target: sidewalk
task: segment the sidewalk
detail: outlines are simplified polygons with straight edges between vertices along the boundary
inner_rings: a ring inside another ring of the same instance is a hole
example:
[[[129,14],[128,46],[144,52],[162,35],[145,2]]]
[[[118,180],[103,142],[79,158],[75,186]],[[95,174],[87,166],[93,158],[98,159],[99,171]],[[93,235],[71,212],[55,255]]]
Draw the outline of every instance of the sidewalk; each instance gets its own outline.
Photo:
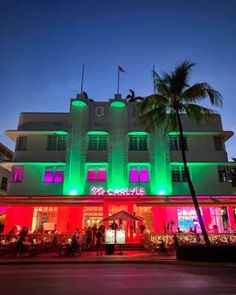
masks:
[[[105,255],[104,250],[102,256],[97,256],[95,251],[91,251],[83,252],[81,256],[60,257],[55,253],[51,252],[37,255],[32,257],[28,256],[6,257],[0,257],[0,265],[17,264],[105,264],[109,263],[114,264],[130,263],[135,264],[144,264],[169,263],[173,263],[177,262],[175,255],[153,255],[149,252],[143,251],[137,251],[134,250],[130,251],[122,251],[123,255],[119,255],[117,250],[114,255]]]

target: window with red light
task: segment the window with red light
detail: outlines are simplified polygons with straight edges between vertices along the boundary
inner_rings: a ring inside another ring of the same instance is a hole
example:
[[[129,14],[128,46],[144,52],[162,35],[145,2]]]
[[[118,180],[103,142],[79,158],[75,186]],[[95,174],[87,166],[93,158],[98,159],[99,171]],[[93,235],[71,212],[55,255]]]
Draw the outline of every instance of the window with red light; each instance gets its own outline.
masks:
[[[44,173],[44,175],[43,182],[46,183],[62,183],[64,179],[64,171],[61,169],[59,169],[47,168]]]
[[[129,173],[129,181],[132,182],[138,182],[142,183],[149,182],[149,169],[144,167],[132,167],[134,168],[130,168]]]
[[[13,167],[12,169],[11,182],[14,183],[21,183],[23,181],[23,177],[24,171],[23,167],[19,166],[15,166],[17,167]]]
[[[88,169],[87,176],[87,182],[105,182],[106,180],[106,168],[101,168],[93,167],[92,169],[92,167]]]

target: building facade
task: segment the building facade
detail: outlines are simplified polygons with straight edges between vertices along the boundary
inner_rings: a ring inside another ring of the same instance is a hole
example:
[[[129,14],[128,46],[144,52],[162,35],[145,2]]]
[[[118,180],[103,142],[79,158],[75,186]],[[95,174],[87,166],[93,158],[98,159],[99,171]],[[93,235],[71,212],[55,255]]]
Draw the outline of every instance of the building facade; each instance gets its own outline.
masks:
[[[50,229],[56,226],[59,232],[72,232],[76,227],[83,228],[98,223],[104,218],[122,209],[142,217],[145,225],[150,231],[161,232],[168,230],[175,231],[178,227],[185,232],[192,226],[199,224],[194,209],[183,169],[178,132],[170,130],[167,134],[161,127],[149,134],[139,125],[137,103],[124,101],[119,94],[108,101],[94,102],[81,94],[70,101],[70,111],[66,113],[21,113],[17,130],[7,130],[5,134],[15,142],[15,150],[12,162],[1,165],[12,173],[7,196],[1,199],[1,211],[6,212],[5,227],[6,231],[13,225],[26,225],[33,231],[41,227]],[[221,232],[236,229],[236,199],[233,194],[228,172],[232,163],[228,162],[225,143],[232,135],[232,131],[223,131],[220,115],[214,114],[204,123],[198,124],[187,119],[185,115],[181,116],[185,135],[184,145],[191,176],[198,196],[205,224],[209,232],[216,227]],[[139,225],[127,221],[124,225],[127,230],[127,236],[131,238],[131,231]]]
[[[7,193],[8,182],[11,174],[10,171],[0,166],[0,195],[6,195]],[[12,161],[13,153],[10,149],[5,146],[4,144],[0,143],[0,163]]]

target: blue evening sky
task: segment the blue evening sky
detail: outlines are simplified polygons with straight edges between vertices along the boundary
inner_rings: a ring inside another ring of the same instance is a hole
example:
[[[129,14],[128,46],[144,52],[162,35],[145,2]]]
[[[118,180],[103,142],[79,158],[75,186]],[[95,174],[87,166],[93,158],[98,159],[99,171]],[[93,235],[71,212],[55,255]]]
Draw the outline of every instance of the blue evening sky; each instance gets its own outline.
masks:
[[[224,100],[223,109],[219,110],[222,116],[224,129],[236,131],[235,120],[236,99],[234,91],[236,82],[236,0],[230,0],[122,0],[63,0],[0,0],[0,100],[0,141],[13,149],[13,144],[4,134],[4,130],[17,128],[18,116],[20,112],[67,112],[69,108],[69,99],[75,96],[80,89],[81,66],[85,63],[85,90],[94,100],[107,100],[112,97],[116,91],[117,83],[117,64],[121,65],[128,73],[121,73],[121,83],[120,87],[123,98],[127,95],[130,88],[135,90],[136,94],[144,96],[150,94],[153,88],[151,76],[151,69],[154,64],[157,71],[169,71],[185,59],[189,59],[197,63],[192,76],[192,83],[206,81],[222,93]],[[236,157],[236,136],[228,141],[227,146],[229,157]]]

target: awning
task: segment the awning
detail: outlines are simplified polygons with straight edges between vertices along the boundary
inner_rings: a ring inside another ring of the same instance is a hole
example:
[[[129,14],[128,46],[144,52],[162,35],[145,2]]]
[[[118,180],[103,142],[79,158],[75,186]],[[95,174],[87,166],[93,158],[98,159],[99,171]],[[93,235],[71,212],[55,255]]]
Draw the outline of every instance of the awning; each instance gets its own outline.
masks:
[[[132,202],[138,206],[153,206],[157,205],[164,206],[193,206],[192,197],[190,196],[136,196],[124,195],[94,196],[89,196],[26,196],[0,196],[0,205],[42,205],[59,205],[63,206],[72,205],[83,205],[94,206],[98,205],[103,206],[104,203],[115,202],[119,203]],[[236,195],[220,196],[213,195],[215,196],[198,196],[198,201],[201,206],[224,206],[229,205],[236,206]]]

